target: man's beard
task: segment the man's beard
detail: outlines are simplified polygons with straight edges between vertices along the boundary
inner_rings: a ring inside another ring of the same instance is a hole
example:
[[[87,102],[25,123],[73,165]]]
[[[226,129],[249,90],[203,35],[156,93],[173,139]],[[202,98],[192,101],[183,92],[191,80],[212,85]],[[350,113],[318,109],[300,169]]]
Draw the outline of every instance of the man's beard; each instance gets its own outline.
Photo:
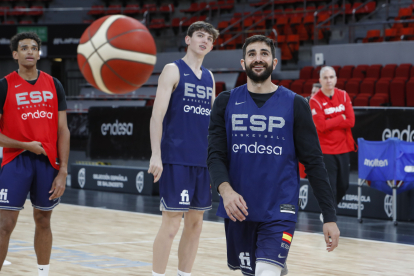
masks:
[[[247,75],[253,82],[258,83],[262,83],[269,78],[273,70],[272,66],[267,65],[269,64],[263,63],[255,63],[248,66],[246,66],[246,73]],[[265,70],[259,75],[258,74],[254,72],[253,67],[257,65],[263,65]]]

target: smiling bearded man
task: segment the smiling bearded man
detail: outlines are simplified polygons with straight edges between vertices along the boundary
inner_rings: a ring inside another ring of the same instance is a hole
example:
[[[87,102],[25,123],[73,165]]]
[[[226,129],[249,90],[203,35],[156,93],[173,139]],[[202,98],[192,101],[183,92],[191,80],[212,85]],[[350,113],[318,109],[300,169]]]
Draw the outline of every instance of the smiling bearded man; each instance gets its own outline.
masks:
[[[227,262],[230,269],[241,269],[244,275],[269,276],[280,276],[284,267],[283,275],[287,275],[286,261],[294,233],[298,210],[299,188],[298,159],[305,167],[313,190],[325,217],[324,232],[326,244],[330,253],[338,246],[339,230],[335,222],[336,218],[333,195],[328,180],[316,131],[308,104],[304,98],[281,86],[274,85],[271,81],[271,73],[277,65],[273,41],[265,36],[257,35],[248,38],[243,47],[243,58],[240,63],[248,75],[247,84],[219,94],[215,102],[211,114],[209,129],[208,166],[212,182],[221,196],[217,215],[224,218],[227,244]]]

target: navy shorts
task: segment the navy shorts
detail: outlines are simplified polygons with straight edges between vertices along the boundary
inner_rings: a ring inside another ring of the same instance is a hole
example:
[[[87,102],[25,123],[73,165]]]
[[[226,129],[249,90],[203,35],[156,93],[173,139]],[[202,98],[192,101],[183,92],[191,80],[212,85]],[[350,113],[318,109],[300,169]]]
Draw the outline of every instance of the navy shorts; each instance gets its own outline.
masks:
[[[225,219],[225,227],[227,247],[227,256],[229,268],[233,270],[240,269],[244,275],[255,275],[256,262],[263,262],[284,267],[288,254],[292,240],[295,228],[295,222],[287,221],[257,222],[246,221],[242,222],[234,222],[229,219]]]
[[[13,210],[17,211],[22,210],[29,192],[31,201],[34,208],[45,211],[51,210],[60,203],[60,198],[52,200],[48,200],[50,196],[49,192],[53,182],[59,171],[52,167],[47,156],[41,155],[37,155],[31,152],[25,151],[19,155],[9,163],[3,166],[0,171],[0,209],[7,210]]]
[[[160,211],[167,211],[186,212],[190,209],[203,211],[212,209],[212,197],[209,174],[207,168],[203,167],[189,166],[170,164],[163,164],[163,171],[159,181],[161,202],[160,207]]]

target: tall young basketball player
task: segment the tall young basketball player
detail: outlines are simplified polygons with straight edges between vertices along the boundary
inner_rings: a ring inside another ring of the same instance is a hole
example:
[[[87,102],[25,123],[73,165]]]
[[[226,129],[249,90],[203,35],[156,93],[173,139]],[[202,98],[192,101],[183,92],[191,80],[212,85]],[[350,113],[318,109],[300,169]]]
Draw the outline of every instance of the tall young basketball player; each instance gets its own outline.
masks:
[[[188,46],[187,53],[183,58],[165,66],[159,78],[157,92],[150,125],[152,155],[148,172],[153,174],[155,182],[160,180],[160,195],[161,199],[160,208],[162,212],[162,223],[153,245],[153,275],[165,275],[166,268],[173,240],[180,226],[181,220],[184,212],[184,228],[181,238],[178,251],[179,262],[177,275],[184,276],[190,276],[197,251],[202,226],[204,210],[211,210],[211,194],[210,181],[206,164],[208,126],[211,108],[215,97],[215,83],[212,73],[202,66],[203,58],[213,49],[213,43],[218,36],[218,32],[211,24],[199,21],[194,23],[189,27],[185,41]]]
[[[271,74],[277,64],[273,41],[265,36],[257,35],[247,39],[243,47],[243,57],[241,63],[247,75],[247,84],[226,92],[222,92],[214,103],[209,129],[208,165],[212,182],[222,196],[217,215],[225,218],[225,227],[227,243],[227,261],[230,269],[241,269],[244,275],[273,276],[281,275],[292,241],[297,220],[299,192],[298,160],[304,165],[311,185],[325,218],[323,230],[328,251],[332,251],[338,245],[339,231],[337,227],[333,195],[328,180],[316,131],[308,103],[304,98],[281,86],[274,85],[271,81]]]
[[[13,56],[20,68],[0,80],[0,146],[4,147],[2,166],[0,173],[0,269],[7,254],[10,236],[16,224],[19,213],[22,209],[29,191],[33,209],[34,220],[36,224],[34,246],[37,257],[39,276],[47,276],[52,246],[52,235],[50,225],[51,216],[53,208],[58,205],[65,189],[68,163],[70,134],[67,126],[65,93],[61,84],[58,80],[43,72],[36,69],[36,64],[40,57],[39,52],[41,41],[35,33],[20,33],[12,38],[10,44]]]

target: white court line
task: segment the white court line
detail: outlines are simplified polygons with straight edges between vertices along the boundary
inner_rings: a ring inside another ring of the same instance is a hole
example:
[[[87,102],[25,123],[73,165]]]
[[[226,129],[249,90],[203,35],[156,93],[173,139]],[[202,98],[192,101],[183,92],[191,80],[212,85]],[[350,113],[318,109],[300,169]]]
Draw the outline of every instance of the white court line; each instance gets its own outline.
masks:
[[[149,214],[145,213],[129,211],[111,209],[107,209],[96,207],[85,206],[70,204],[64,203],[60,203],[60,204],[73,206],[80,207],[84,207],[93,209],[109,211],[120,212],[130,213],[142,215],[149,216],[161,217],[162,215]],[[390,244],[401,245],[410,247],[414,247],[414,245],[393,242],[381,241],[372,240],[356,238],[348,237],[339,237],[342,239],[347,239],[360,241],[367,242],[384,244]],[[318,232],[320,233],[315,233],[300,231],[295,231],[295,233],[305,234],[312,235],[318,235],[322,236],[325,234]],[[223,222],[206,221],[205,219],[204,223],[208,223],[223,224]]]

